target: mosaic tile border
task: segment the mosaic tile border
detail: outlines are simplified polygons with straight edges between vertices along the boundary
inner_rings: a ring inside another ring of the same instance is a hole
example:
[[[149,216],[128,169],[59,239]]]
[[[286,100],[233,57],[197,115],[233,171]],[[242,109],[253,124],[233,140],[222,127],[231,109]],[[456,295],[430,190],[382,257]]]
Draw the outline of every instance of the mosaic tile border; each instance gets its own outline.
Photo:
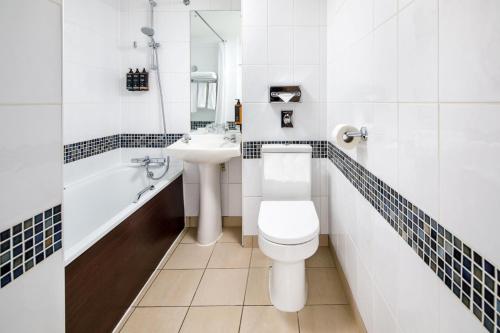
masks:
[[[311,145],[313,149],[312,156],[314,158],[327,158],[327,141],[323,140],[308,140],[306,141],[298,140],[296,141],[251,141],[243,142],[243,149],[242,153],[243,155],[243,159],[261,159],[261,151],[262,145],[267,144],[307,144]]]
[[[120,134],[115,134],[117,135],[108,136],[70,144],[64,146],[64,163],[68,163],[100,154],[116,149],[120,148]]]
[[[199,128],[203,128],[212,123],[215,123],[212,121],[191,121],[191,130],[196,130]],[[235,122],[232,122],[228,121],[227,123],[228,127],[230,130],[234,130],[236,129],[236,125]]]
[[[7,229],[0,232],[0,287],[1,289],[62,248],[62,218],[61,205],[57,205]]]
[[[183,134],[167,134],[165,139],[164,134],[120,134],[120,148],[160,148],[168,146],[172,144],[181,138],[182,138]]]
[[[117,134],[115,135],[69,144],[64,146],[64,162],[65,164],[120,148],[159,148],[167,146],[173,143],[182,137],[184,134],[168,134],[165,139],[163,134]]]
[[[330,142],[328,142],[328,158],[403,239],[425,263],[454,294],[475,316],[490,333],[500,332],[500,269],[458,238],[423,211],[351,158]]]

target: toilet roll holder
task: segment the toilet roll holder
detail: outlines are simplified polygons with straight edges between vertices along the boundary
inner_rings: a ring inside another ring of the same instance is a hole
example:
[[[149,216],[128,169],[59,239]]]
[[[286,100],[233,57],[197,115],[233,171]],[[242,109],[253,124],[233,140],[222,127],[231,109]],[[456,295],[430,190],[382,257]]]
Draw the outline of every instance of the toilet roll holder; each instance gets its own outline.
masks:
[[[354,138],[359,137],[364,141],[367,141],[368,136],[368,132],[366,127],[361,127],[359,131],[351,131],[345,132],[343,136],[343,140],[347,143],[351,142]]]

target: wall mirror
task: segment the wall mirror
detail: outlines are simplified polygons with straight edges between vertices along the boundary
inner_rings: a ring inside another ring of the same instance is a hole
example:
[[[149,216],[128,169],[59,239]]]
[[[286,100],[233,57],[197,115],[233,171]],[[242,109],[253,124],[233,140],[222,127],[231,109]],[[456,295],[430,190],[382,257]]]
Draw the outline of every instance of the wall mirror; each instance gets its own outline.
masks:
[[[241,29],[240,24],[241,16],[239,11],[191,11],[191,43],[190,47],[191,53],[191,130],[195,131],[201,128],[218,126],[223,128],[228,126],[232,129],[241,125],[241,108],[237,101],[241,99],[241,43],[240,39]]]

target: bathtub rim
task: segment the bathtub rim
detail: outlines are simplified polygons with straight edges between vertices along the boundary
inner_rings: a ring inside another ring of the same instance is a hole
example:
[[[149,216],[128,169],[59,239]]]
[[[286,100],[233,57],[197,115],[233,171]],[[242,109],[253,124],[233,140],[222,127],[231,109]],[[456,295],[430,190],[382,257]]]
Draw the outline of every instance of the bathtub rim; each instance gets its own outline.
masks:
[[[158,181],[155,185],[155,189],[144,194],[139,201],[136,203],[131,202],[112,218],[93,231],[75,244],[69,249],[63,246],[63,252],[64,266],[66,267],[83,253],[95,244],[130,216],[153,198],[161,191],[183,175],[183,168],[181,164],[180,166],[173,166],[172,169],[178,169],[170,175],[167,179]],[[103,173],[109,172],[116,169],[130,166],[127,164],[121,164],[112,168],[106,169]],[[73,183],[68,187],[76,185],[95,177],[95,175]]]

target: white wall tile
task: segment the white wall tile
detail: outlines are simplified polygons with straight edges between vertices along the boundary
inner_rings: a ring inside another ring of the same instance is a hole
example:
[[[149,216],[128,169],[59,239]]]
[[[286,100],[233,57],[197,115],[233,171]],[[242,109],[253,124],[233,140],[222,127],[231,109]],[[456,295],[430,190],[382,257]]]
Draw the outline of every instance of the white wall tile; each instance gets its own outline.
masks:
[[[260,197],[243,197],[242,217],[243,219],[243,235],[258,235],[258,216],[261,202],[262,198]]]
[[[244,65],[242,69],[242,83],[245,88],[243,90],[243,103],[267,103],[269,99],[268,94],[268,81],[267,79],[268,75],[267,66],[256,66]]]
[[[398,109],[397,104],[381,103],[374,103],[371,111],[365,106],[358,115],[359,119],[355,122],[356,126],[366,126],[369,134],[369,140],[357,146],[357,158],[358,162],[367,167],[370,171],[393,187],[397,187],[397,163],[398,159],[397,155],[398,149]]]
[[[435,219],[439,218],[439,169],[438,106],[437,104],[399,104],[399,118],[398,165],[398,191],[404,196]]]
[[[228,184],[228,196],[229,194],[228,203],[229,204],[228,211],[228,215],[226,216],[242,216],[242,185],[240,184],[230,184],[232,183]]]
[[[320,0],[294,0],[294,25],[299,26],[316,26],[319,24],[320,14]]]
[[[500,168],[500,106],[491,104],[440,104],[440,148],[440,183],[441,223],[465,242],[491,261],[496,263],[500,262],[500,253],[496,242],[492,241],[492,235],[500,234],[500,227],[496,220],[496,213],[493,207],[497,206],[500,189],[500,182],[498,172]]]
[[[0,209],[0,231],[61,202],[62,184],[61,110],[61,106],[53,105],[0,106],[0,148],[1,154],[5,160],[0,169],[0,182],[2,186],[0,193],[0,199],[3,208],[9,207],[9,209]]]
[[[292,62],[292,58],[293,54],[292,52],[293,40],[293,30],[289,27],[269,27],[269,39],[268,43],[269,49],[269,54],[268,63],[272,65],[290,66]],[[257,52],[262,52],[262,50],[258,50]]]
[[[293,55],[294,59],[294,64],[299,65],[318,65],[320,57],[319,56],[319,27],[304,27],[298,26],[294,28],[294,39],[293,43],[294,47],[294,51]]]
[[[479,2],[472,0],[453,1],[447,0],[440,0],[439,5],[439,38],[440,98],[442,102],[479,102],[500,101],[500,48],[499,38],[500,24],[499,16],[500,10],[500,2],[493,0],[486,0]]]
[[[199,214],[199,184],[185,184],[183,185],[184,191],[184,203],[185,215],[188,216],[198,216]]]
[[[272,0],[268,2],[268,26],[289,26],[293,25],[293,14],[294,0]]]
[[[0,9],[0,39],[2,43],[2,52],[0,52],[0,62],[4,64],[3,77],[10,79],[0,81],[0,101],[5,104],[28,103],[58,103],[61,99],[61,38],[54,38],[61,35],[61,7],[54,3],[24,0],[16,1],[9,0],[2,3]],[[19,47],[21,42],[23,46]]]
[[[398,8],[398,0],[377,0],[373,2],[374,28],[380,25],[396,13]]]
[[[414,101],[427,102],[433,102],[437,101],[438,95],[438,17],[437,2],[430,0],[413,1],[414,2],[400,13],[399,18],[399,34],[398,38],[399,58],[399,66],[398,70],[399,80],[399,101],[410,102]]]
[[[397,26],[397,18],[393,18],[376,30],[373,35],[373,43],[374,47],[373,56],[373,87],[374,91],[373,100],[379,102],[397,102]]]
[[[228,172],[228,182],[231,184],[241,184],[242,182],[242,158],[240,157],[235,157],[237,158],[233,158],[227,163],[229,171]]]
[[[241,4],[242,8],[241,7],[242,15],[242,26],[267,26],[267,12],[268,0],[242,0]]]
[[[243,177],[244,181],[243,186],[243,196],[247,197],[254,196],[262,196],[262,159],[243,159]]]
[[[411,247],[403,243],[399,251],[399,268],[396,294],[398,298],[397,305],[397,316],[401,329],[406,332],[439,332],[439,288],[442,287],[442,282],[421,260],[415,253]]]
[[[268,60],[268,54],[267,47],[268,49],[267,34],[268,32],[266,27],[243,27],[242,32],[242,41],[243,62],[248,65],[263,65],[267,64]]]

